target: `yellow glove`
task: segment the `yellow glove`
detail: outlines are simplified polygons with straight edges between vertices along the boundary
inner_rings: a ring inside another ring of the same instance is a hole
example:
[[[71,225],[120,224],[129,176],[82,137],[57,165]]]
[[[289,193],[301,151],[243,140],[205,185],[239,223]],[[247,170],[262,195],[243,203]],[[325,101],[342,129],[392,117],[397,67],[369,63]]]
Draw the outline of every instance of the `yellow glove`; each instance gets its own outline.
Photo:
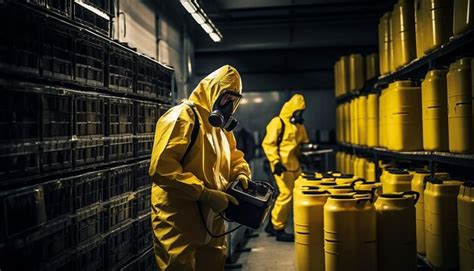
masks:
[[[248,189],[248,185],[250,180],[249,177],[244,174],[239,174],[236,178],[235,180],[240,181],[244,189]]]
[[[230,202],[235,205],[239,204],[236,198],[224,192],[212,189],[204,188],[199,199],[200,201],[212,209],[215,213],[219,213],[223,211],[228,207],[229,203]]]

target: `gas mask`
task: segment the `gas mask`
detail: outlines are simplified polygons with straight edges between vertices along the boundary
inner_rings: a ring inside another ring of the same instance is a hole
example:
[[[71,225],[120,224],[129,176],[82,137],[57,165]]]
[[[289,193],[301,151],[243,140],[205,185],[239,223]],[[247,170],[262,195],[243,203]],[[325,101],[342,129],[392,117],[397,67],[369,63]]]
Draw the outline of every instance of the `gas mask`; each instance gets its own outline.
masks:
[[[304,110],[298,110],[294,112],[293,113],[291,119],[290,117],[290,122],[293,124],[303,124],[304,122],[303,116]]]
[[[208,120],[211,125],[219,128],[223,128],[227,131],[231,131],[238,125],[238,121],[233,115],[240,102],[242,95],[230,90],[223,90],[216,100],[213,105],[212,111],[209,116]]]

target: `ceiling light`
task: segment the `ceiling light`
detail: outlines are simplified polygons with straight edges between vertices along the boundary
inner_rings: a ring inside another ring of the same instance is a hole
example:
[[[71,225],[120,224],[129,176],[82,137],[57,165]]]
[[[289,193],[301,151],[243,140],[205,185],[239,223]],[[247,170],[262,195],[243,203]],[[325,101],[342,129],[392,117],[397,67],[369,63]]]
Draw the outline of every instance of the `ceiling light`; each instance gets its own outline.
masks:
[[[207,23],[204,23],[200,25],[205,31],[207,33],[211,33],[213,32],[213,28]]]
[[[214,42],[220,42],[221,40],[221,38],[217,33],[213,32],[211,33],[209,33],[209,35]]]
[[[204,17],[200,12],[195,12],[197,13],[193,13],[191,14],[195,21],[199,24],[203,24],[205,22],[205,18]]]
[[[187,12],[191,14],[197,11],[197,9],[193,2],[189,0],[180,0],[180,2],[182,5],[187,11]]]

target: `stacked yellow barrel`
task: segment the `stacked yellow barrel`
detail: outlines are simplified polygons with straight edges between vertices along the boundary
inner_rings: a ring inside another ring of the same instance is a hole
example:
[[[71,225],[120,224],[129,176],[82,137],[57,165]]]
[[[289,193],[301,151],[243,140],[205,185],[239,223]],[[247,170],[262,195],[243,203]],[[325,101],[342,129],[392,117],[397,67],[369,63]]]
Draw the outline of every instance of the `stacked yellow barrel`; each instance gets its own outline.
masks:
[[[471,183],[466,183],[460,187],[460,190],[457,199],[458,222],[459,242],[460,270],[462,271],[473,270],[474,268],[474,198],[474,182],[469,182]]]

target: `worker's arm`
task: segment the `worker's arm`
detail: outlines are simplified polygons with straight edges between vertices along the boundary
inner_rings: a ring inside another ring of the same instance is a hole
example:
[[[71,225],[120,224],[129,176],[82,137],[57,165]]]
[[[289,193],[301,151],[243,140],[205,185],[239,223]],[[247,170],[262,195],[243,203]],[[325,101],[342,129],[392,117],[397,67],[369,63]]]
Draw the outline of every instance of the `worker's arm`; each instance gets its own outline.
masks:
[[[194,124],[194,114],[188,106],[183,105],[174,108],[161,117],[156,126],[155,136],[150,165],[149,174],[153,182],[164,190],[179,198],[191,200],[198,200],[204,188],[203,184],[192,172],[184,171],[180,162],[191,140],[191,135]]]
[[[271,165],[273,166],[279,162],[282,162],[278,152],[278,136],[280,135],[282,128],[281,120],[277,117],[274,117],[266,127],[266,133],[262,143],[262,147],[265,154]]]
[[[236,148],[236,144],[237,144],[234,136],[233,133],[226,133],[226,134],[229,144],[231,155],[231,180],[235,180],[239,174],[242,174],[246,176],[250,179],[251,175],[251,173],[250,168],[247,162],[245,161],[243,152],[239,150]]]
[[[307,133],[307,132],[304,125],[300,125],[299,129],[301,129],[302,137],[300,138],[302,138],[300,143],[302,144],[309,143],[309,139]]]

